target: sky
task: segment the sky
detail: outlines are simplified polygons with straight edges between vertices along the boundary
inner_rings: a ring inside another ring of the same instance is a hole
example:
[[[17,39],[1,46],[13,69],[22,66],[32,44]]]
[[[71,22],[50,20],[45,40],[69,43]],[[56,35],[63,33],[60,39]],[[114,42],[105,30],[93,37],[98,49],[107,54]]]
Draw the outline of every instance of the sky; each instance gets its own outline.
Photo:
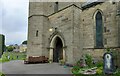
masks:
[[[20,45],[23,41],[27,40],[28,23],[28,0],[0,0],[0,34],[6,35],[5,36],[5,44],[8,45],[14,44],[18,44]]]

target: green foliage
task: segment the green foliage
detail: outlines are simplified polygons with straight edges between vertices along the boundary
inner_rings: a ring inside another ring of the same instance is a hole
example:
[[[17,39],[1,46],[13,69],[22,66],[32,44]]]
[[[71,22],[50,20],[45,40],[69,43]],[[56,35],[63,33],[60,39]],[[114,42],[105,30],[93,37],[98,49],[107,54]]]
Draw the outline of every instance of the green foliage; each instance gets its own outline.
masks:
[[[66,64],[64,63],[66,62],[62,59],[63,60],[59,60],[59,63],[62,65]]]
[[[17,52],[18,53],[14,52],[5,52],[0,59],[0,62],[6,62],[12,60],[24,60],[26,58],[26,54],[25,53],[21,53]],[[8,57],[8,56],[10,56],[9,60]]]
[[[52,63],[53,60],[51,59],[47,60],[50,62],[48,63]]]
[[[99,67],[103,67],[103,62],[101,61],[100,63],[100,61],[96,63],[96,66]]]
[[[0,76],[6,76],[1,72],[0,72]]]
[[[97,67],[96,72],[96,74],[94,75],[83,75],[82,72],[88,69],[91,69],[92,63],[92,57],[91,56],[87,54],[86,57],[86,62],[88,66],[86,67],[81,68],[79,65],[80,63],[80,61],[77,61],[75,66],[73,66],[72,70],[71,70],[74,76],[108,76],[107,74],[104,74],[103,69],[103,61],[100,61],[96,63],[94,67]],[[120,76],[120,69],[117,69],[115,73],[109,76],[111,76]]]
[[[79,74],[80,67],[78,66],[73,66],[72,71],[73,74]]]
[[[115,73],[116,76],[120,76],[120,69],[117,69]]]
[[[105,49],[108,51],[106,52],[110,52],[110,48]]]
[[[22,44],[27,44],[27,40],[25,41],[23,41]]]
[[[97,75],[103,74],[103,67],[102,66],[98,68],[97,67],[96,74],[99,74]]]
[[[89,67],[93,66],[92,60],[92,56],[88,54],[85,55],[86,59],[86,63],[88,66]]]
[[[9,60],[10,59],[4,58],[0,58],[0,62],[8,62]]]
[[[12,46],[7,46],[6,48],[8,52],[9,52],[13,51],[14,47]]]
[[[80,60],[75,63],[77,64],[75,65],[80,66]]]

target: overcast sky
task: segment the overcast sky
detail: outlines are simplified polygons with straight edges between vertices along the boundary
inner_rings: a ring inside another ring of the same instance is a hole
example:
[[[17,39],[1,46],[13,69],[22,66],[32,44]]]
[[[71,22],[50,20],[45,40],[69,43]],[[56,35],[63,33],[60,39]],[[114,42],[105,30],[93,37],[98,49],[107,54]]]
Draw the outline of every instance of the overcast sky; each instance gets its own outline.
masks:
[[[15,44],[21,44],[22,41],[27,40],[27,35],[28,19],[28,0],[0,0],[0,34],[4,34],[5,35],[5,39],[6,45]]]

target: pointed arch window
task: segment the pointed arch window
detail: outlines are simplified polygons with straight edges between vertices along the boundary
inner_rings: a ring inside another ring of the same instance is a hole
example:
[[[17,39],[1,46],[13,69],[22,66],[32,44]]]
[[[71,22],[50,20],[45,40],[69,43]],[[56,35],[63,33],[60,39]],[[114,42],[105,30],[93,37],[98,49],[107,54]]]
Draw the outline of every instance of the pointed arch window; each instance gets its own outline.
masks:
[[[96,48],[103,48],[103,21],[101,12],[98,11],[95,17],[96,25]]]

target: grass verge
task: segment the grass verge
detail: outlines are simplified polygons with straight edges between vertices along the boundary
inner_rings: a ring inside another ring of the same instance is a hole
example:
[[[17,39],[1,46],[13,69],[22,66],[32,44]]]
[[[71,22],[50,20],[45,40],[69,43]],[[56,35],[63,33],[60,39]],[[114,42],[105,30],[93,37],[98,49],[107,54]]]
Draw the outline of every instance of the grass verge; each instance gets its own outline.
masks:
[[[1,58],[0,57],[0,62],[3,62],[1,63],[6,62],[13,60],[24,60],[26,57],[26,53],[14,52],[4,52]]]

